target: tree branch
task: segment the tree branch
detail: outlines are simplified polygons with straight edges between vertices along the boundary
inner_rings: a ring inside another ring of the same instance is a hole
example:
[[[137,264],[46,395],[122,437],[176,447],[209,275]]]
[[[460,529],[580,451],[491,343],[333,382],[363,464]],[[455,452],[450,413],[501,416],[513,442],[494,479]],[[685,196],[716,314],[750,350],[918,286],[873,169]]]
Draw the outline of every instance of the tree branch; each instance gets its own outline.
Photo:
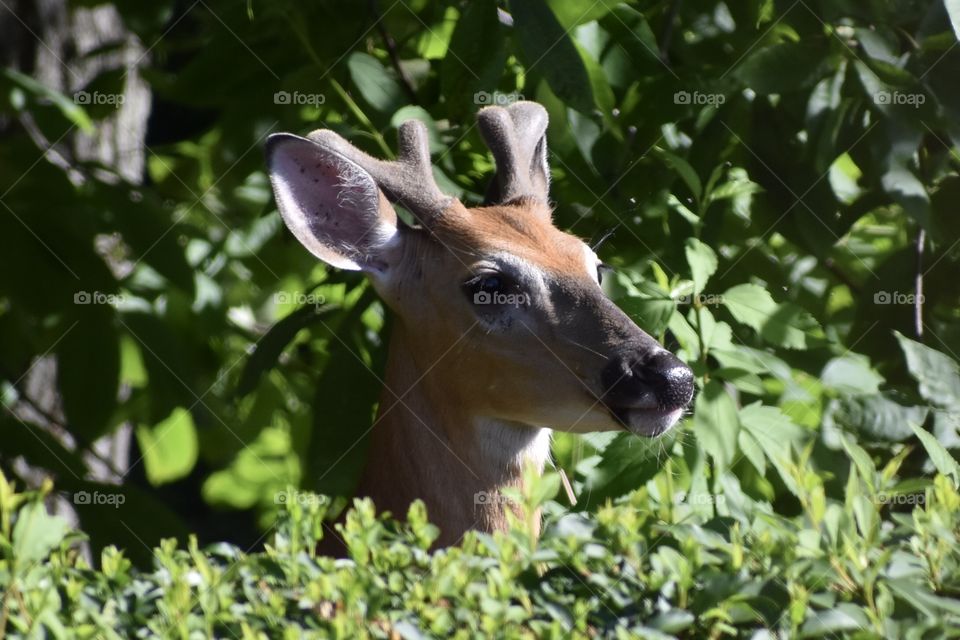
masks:
[[[393,67],[397,74],[401,84],[412,104],[419,104],[416,92],[410,79],[401,64],[396,42],[384,25],[383,14],[380,12],[378,0],[369,0],[369,4],[370,10],[373,15],[378,32],[383,40]]]

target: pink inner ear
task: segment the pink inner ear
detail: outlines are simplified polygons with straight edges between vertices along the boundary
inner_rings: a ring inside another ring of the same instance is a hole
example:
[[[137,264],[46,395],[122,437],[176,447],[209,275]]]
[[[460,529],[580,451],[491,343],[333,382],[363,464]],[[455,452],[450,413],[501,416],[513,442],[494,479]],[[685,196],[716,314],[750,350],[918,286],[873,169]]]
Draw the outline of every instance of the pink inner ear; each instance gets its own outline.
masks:
[[[375,268],[378,250],[396,233],[395,221],[381,215],[379,191],[369,174],[350,161],[307,140],[290,136],[279,141],[270,150],[270,173],[281,215],[292,232],[314,254],[334,266],[350,269]]]

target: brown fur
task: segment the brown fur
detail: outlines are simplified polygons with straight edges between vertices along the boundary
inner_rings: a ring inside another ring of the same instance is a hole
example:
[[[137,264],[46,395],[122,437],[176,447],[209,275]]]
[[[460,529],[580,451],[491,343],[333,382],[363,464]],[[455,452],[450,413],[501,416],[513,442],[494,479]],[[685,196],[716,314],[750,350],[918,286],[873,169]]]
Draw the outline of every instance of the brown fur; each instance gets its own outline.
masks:
[[[598,310],[618,314],[617,321],[630,321],[603,297],[585,263],[582,241],[553,227],[547,208],[533,204],[467,209],[458,203],[427,230],[406,231],[403,256],[397,261],[410,266],[390,288],[380,291],[397,316],[390,346],[385,385],[372,438],[369,461],[358,492],[397,515],[403,515],[412,499],[422,498],[442,531],[438,545],[456,544],[466,530],[496,531],[506,528],[505,504],[499,496],[501,488],[521,486],[521,462],[503,465],[489,460],[479,442],[484,436],[477,419],[488,416],[514,425],[513,447],[536,435],[535,425],[570,426],[550,421],[542,408],[558,403],[557,397],[572,399],[584,416],[576,430],[619,429],[596,399],[584,372],[600,368],[605,360],[590,350],[550,339],[550,332],[570,330],[561,319],[528,329],[541,334],[551,345],[547,348],[522,328],[492,340],[478,322],[460,287],[471,274],[471,265],[485,256],[505,252],[537,265]],[[476,505],[475,496],[484,492],[489,503]]]

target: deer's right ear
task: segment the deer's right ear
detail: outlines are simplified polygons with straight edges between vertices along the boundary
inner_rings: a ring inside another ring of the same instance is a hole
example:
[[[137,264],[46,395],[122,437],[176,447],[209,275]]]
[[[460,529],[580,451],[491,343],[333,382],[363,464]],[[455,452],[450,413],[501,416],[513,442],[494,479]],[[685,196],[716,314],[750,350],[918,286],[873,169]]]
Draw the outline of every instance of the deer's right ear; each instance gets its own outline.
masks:
[[[388,269],[391,256],[399,243],[396,213],[370,175],[358,165],[339,154],[310,140],[281,132],[268,137],[266,148],[269,174],[279,211],[285,223],[298,240],[314,255],[334,267],[383,274]]]

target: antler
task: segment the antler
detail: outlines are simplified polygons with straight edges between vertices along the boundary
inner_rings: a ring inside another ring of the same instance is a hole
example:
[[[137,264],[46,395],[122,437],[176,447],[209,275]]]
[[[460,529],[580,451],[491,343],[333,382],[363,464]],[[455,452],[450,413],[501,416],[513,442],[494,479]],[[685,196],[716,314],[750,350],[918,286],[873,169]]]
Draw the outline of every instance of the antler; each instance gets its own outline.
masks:
[[[415,120],[403,122],[398,131],[399,147],[399,156],[397,161],[378,160],[362,151],[331,130],[318,130],[309,134],[308,138],[321,146],[337,153],[355,163],[368,172],[390,201],[405,207],[426,227],[432,219],[439,216],[455,199],[442,193],[436,183],[432,173],[427,130],[422,122]]]
[[[488,189],[487,203],[505,204],[522,197],[532,197],[546,203],[548,199],[549,183],[549,171],[547,160],[546,132],[548,121],[547,111],[540,105],[532,102],[519,101],[506,108],[493,106],[482,109],[477,116],[481,132],[495,159],[497,172],[494,180]]]

